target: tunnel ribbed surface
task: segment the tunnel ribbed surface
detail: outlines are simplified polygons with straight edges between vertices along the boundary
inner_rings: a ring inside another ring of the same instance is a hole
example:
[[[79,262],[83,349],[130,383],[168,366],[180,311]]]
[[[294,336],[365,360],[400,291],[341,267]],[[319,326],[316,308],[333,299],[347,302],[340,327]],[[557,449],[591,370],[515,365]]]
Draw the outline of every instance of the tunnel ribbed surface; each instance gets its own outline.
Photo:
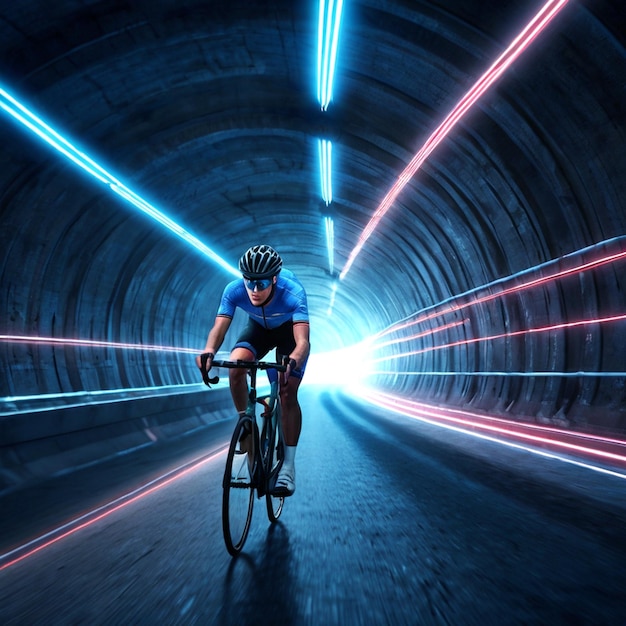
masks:
[[[55,2],[24,1],[0,6],[0,84],[122,180],[234,265],[243,250],[256,243],[271,243],[308,289],[314,354],[349,346],[386,329],[393,331],[376,340],[374,384],[395,392],[449,404],[625,431],[626,427],[624,363],[626,214],[624,80],[626,64],[624,10],[618,2],[570,3],[431,155],[398,198],[339,285],[331,316],[327,314],[334,277],[329,274],[322,216],[327,211],[335,220],[335,274],[340,271],[379,203],[425,140],[532,16],[541,4],[442,2],[346,2],[334,99],[326,113],[319,112],[315,96],[316,8],[299,2]],[[2,335],[55,337],[201,349],[229,274],[57,154],[0,110],[0,326]],[[42,345],[5,341],[0,344],[2,397],[198,382],[192,356],[185,353]],[[334,141],[333,203],[321,210],[317,146],[320,136]],[[337,379],[360,364],[331,361]],[[393,330],[401,319],[413,325]]]

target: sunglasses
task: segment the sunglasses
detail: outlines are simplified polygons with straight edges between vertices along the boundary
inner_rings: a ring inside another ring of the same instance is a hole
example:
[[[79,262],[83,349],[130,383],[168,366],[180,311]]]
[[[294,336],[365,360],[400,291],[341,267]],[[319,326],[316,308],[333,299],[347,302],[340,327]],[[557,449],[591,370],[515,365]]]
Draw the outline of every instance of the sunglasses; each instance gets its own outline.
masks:
[[[249,279],[244,277],[244,281],[246,286],[250,291],[254,291],[256,287],[257,291],[262,291],[266,289],[271,286],[272,282],[272,278],[266,279]]]

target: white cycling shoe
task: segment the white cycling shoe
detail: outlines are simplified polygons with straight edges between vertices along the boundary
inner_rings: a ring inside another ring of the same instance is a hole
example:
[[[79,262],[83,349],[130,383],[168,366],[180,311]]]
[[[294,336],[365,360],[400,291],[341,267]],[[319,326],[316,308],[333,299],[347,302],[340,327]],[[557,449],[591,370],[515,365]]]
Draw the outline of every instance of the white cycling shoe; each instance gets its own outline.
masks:
[[[286,497],[293,495],[295,491],[295,467],[283,465],[278,474],[274,488],[272,491],[272,495]]]

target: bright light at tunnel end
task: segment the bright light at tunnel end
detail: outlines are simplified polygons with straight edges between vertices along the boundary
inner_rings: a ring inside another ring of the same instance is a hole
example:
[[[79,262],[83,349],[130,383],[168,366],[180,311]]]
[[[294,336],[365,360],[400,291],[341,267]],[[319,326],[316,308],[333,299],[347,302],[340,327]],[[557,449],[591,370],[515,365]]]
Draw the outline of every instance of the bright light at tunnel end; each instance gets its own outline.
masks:
[[[337,387],[357,393],[369,386],[374,367],[368,355],[370,351],[369,342],[365,341],[349,347],[322,353],[312,353],[307,363],[305,378],[306,385],[321,385],[332,388]]]

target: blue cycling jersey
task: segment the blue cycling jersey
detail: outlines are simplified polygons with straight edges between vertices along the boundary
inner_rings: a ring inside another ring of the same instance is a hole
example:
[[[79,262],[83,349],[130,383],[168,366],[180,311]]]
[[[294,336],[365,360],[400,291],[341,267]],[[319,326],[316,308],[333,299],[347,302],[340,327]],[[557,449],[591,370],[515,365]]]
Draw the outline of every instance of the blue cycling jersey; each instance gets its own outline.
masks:
[[[217,315],[232,318],[238,306],[249,315],[251,319],[265,328],[273,329],[289,321],[296,323],[309,321],[306,293],[302,285],[290,270],[283,268],[278,276],[273,295],[270,301],[264,306],[254,306],[248,296],[244,283],[242,279],[232,281],[225,287]]]

